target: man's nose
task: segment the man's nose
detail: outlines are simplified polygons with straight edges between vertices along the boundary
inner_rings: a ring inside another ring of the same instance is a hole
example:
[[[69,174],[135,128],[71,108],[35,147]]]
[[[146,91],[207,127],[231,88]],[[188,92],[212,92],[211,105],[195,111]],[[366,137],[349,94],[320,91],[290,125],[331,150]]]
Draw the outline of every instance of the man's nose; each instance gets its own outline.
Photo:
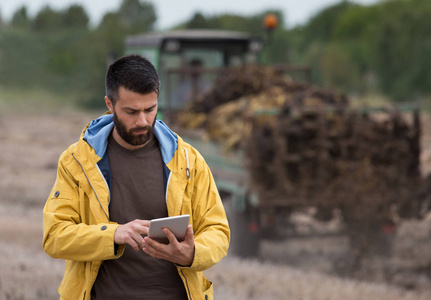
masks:
[[[147,117],[145,113],[141,112],[143,113],[140,113],[137,120],[136,125],[140,127],[144,127],[148,125],[148,123],[146,117]]]

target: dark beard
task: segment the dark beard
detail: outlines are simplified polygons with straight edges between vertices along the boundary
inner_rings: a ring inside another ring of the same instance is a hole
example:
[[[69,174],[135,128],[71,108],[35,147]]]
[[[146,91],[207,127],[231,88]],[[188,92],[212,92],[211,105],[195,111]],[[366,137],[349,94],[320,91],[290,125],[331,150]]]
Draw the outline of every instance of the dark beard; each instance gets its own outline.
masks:
[[[126,126],[120,121],[115,113],[113,117],[115,126],[118,133],[121,138],[130,145],[137,146],[146,144],[153,136],[154,134],[154,130],[153,128],[156,120],[154,119],[152,126],[138,127],[133,128],[128,131],[127,130]],[[145,130],[143,129],[147,130],[147,133],[138,135],[134,135],[133,132],[136,131]]]

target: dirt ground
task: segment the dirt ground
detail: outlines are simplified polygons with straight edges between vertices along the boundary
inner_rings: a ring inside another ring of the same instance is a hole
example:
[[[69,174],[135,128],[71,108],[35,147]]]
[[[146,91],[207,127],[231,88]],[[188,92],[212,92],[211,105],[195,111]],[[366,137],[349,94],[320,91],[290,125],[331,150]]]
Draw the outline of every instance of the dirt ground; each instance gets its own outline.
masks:
[[[0,299],[11,300],[37,299],[42,300],[58,299],[57,289],[62,277],[64,261],[51,258],[42,251],[42,209],[55,178],[57,161],[60,154],[68,145],[76,141],[81,130],[89,120],[98,116],[98,114],[59,111],[46,114],[34,113],[0,112],[0,287]],[[431,279],[424,273],[395,272],[389,283],[384,280],[361,281],[334,276],[332,262],[342,255],[348,245],[343,238],[319,238],[321,239],[295,240],[274,243],[266,242],[262,244],[260,258],[247,260],[230,255],[205,273],[215,286],[215,299],[404,299],[431,299]],[[431,231],[431,220],[407,222],[401,229],[395,246],[397,255],[386,262],[394,265],[398,269],[413,270],[418,257],[424,258],[423,264],[430,263],[429,255]],[[431,117],[423,116],[424,128],[422,160],[424,173],[431,173],[431,135],[430,131]],[[418,240],[423,244],[422,251],[417,249]],[[380,261],[373,261],[368,266],[378,266]],[[412,281],[411,285],[406,284],[406,279]]]

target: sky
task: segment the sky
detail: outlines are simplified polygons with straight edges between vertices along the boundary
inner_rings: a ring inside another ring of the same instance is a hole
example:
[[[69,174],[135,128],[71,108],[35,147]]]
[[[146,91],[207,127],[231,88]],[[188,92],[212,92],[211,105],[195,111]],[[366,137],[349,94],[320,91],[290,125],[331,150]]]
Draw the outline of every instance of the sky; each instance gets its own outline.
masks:
[[[234,13],[244,15],[252,15],[268,9],[277,9],[282,11],[285,18],[284,22],[290,27],[305,23],[308,19],[322,9],[331,5],[341,2],[341,0],[151,0],[156,9],[157,17],[156,29],[160,30],[167,29],[189,19],[198,11],[208,16],[224,13]],[[9,20],[15,11],[20,7],[25,5],[30,16],[34,16],[40,9],[47,5],[57,10],[66,8],[73,4],[79,4],[83,6],[90,17],[92,24],[98,24],[105,13],[117,10],[122,0],[0,0],[0,13],[4,20]],[[377,3],[379,0],[351,0],[349,1],[365,5]]]

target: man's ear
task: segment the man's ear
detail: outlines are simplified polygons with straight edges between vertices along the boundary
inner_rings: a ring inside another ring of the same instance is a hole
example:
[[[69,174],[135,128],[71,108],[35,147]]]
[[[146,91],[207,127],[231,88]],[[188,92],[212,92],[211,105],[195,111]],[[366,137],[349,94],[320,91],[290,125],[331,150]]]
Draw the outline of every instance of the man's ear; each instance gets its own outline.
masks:
[[[104,97],[105,103],[107,107],[111,113],[114,113],[114,110],[112,101],[106,96]]]

